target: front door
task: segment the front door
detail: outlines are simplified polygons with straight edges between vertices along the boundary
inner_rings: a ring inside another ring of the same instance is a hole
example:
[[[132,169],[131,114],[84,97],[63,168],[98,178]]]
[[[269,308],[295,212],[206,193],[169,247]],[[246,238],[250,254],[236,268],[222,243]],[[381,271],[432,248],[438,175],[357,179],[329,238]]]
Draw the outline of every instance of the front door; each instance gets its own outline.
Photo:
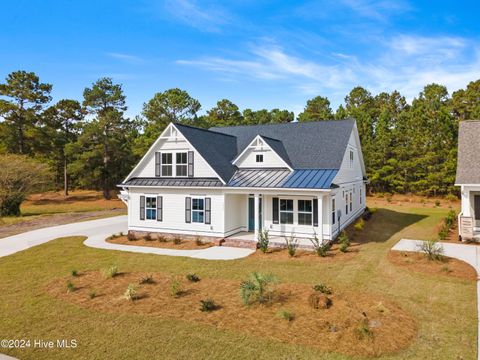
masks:
[[[252,233],[255,229],[254,226],[254,199],[253,197],[249,197],[248,202],[248,231],[252,231]],[[259,209],[258,220],[258,224],[260,224],[260,228],[262,228],[262,198],[259,198]]]
[[[476,227],[480,227],[480,195],[474,195],[474,214],[476,223]]]

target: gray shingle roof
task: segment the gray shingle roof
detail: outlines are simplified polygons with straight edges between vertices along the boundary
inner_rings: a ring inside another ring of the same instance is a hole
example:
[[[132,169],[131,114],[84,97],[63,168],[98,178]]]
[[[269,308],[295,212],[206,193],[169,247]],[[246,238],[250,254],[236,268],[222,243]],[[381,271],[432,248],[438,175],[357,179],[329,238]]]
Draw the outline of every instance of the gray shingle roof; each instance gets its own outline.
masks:
[[[456,184],[480,184],[480,120],[473,121],[464,121],[460,122],[459,127],[458,152],[458,157],[456,179]]]
[[[230,163],[236,157],[237,140],[234,136],[204,129],[201,129],[180,124],[174,124],[180,131],[225,182],[227,182],[232,177],[236,170],[235,166]]]
[[[263,136],[261,136],[264,141],[280,156],[290,167],[292,166],[291,162],[284,146],[282,142],[276,139],[273,139],[269,137]]]
[[[281,142],[291,163],[292,168],[297,169],[336,169],[340,168],[350,135],[354,125],[354,120],[350,119],[346,120],[305,122],[245,126],[225,127],[214,127],[210,129],[216,132],[236,136],[236,155],[240,154],[248,144],[252,141],[255,136],[259,135],[273,139],[278,142]]]

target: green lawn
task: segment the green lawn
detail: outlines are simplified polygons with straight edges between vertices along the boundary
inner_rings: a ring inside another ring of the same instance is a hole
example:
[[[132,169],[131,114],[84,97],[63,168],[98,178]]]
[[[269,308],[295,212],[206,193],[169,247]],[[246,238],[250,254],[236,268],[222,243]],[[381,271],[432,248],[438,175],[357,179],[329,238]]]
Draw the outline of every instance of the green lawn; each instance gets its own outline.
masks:
[[[334,262],[286,260],[279,261],[257,258],[249,258],[233,261],[219,262],[91,249],[84,246],[81,238],[59,239],[0,260],[0,339],[76,339],[79,345],[77,349],[51,350],[3,350],[3,352],[24,359],[83,359],[87,358],[138,359],[248,359],[351,359],[341,354],[321,353],[317,350],[254,337],[243,333],[221,331],[213,327],[175,320],[160,319],[145,315],[100,313],[56,300],[45,293],[45,286],[54,279],[66,276],[73,267],[79,271],[101,269],[116,263],[122,271],[148,271],[182,275],[193,271],[202,277],[223,278],[241,280],[254,270],[274,273],[280,281],[313,284],[321,281],[340,291],[353,290],[390,298],[415,317],[418,328],[417,338],[408,348],[397,354],[380,357],[382,359],[476,359],[476,287],[473,281],[442,277],[413,272],[391,265],[386,258],[389,249],[401,238],[435,238],[434,229],[448,209],[412,208],[405,206],[389,206],[389,209],[380,209],[366,227],[362,235],[367,241],[357,248],[361,251],[350,260]],[[322,336],[318,333],[311,336]]]

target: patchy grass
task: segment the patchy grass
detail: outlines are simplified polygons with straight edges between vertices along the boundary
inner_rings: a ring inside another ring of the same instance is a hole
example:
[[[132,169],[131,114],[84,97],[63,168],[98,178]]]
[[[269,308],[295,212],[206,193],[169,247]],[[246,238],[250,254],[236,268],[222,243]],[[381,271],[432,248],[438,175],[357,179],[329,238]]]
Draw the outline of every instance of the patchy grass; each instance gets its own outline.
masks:
[[[21,208],[22,215],[18,217],[0,217],[0,238],[44,227],[52,226],[119,215],[126,214],[126,207],[117,197],[110,200],[105,200],[100,192],[79,190],[71,192],[70,196],[66,197],[60,192],[50,192],[31,195],[27,200],[22,203]]]
[[[301,288],[322,282],[334,288],[334,294],[361,294],[371,299],[382,299],[375,305],[379,312],[389,313],[391,302],[414,318],[417,333],[412,343],[406,348],[394,354],[378,356],[378,359],[475,359],[477,330],[476,287],[473,281],[446,276],[410,271],[391,263],[388,259],[390,248],[401,238],[436,239],[435,227],[449,210],[442,207],[393,206],[380,207],[362,231],[352,236],[352,248],[359,251],[346,261],[325,261],[320,257],[314,256],[318,261],[304,261],[300,258],[271,259],[268,254],[223,262],[103,250],[85,247],[80,237],[61,239],[0,259],[0,287],[9,291],[0,292],[0,332],[4,338],[55,339],[77,339],[79,347],[67,353],[70,359],[101,358],[107,353],[112,358],[147,358],[161,350],[161,358],[218,359],[325,359],[332,360],[352,359],[351,356],[319,349],[313,346],[293,344],[269,337],[246,333],[236,328],[223,328],[222,323],[187,321],[178,317],[157,316],[134,311],[116,312],[90,308],[55,298],[45,290],[48,286],[59,279],[65,279],[71,269],[78,269],[80,276],[75,278],[76,291],[67,295],[63,281],[64,296],[76,297],[79,292],[84,292],[83,298],[89,302],[101,302],[105,289],[96,286],[96,297],[89,299],[89,290],[80,289],[84,272],[96,272],[116,263],[124,274],[132,273],[161,274],[178,277],[186,282],[185,273],[197,273],[203,280],[197,283],[188,283],[185,289],[212,281],[238,284],[253,271],[272,273],[284,284],[292,284]],[[5,353],[24,359],[65,359],[65,349],[1,349]],[[292,302],[286,309],[296,315],[293,321],[282,321],[273,314],[276,326],[295,326],[299,313]],[[201,312],[197,301],[189,311],[203,318],[220,316],[222,309],[206,313]],[[369,322],[368,329],[375,335],[364,337],[362,345],[368,348],[375,337],[377,322]],[[211,298],[222,307],[222,301],[214,287],[202,299]],[[123,301],[122,306],[135,306],[147,303],[148,297],[133,302]],[[180,304],[188,299],[189,294],[175,299],[170,297],[167,290],[167,297]],[[307,331],[312,336],[318,336],[318,329]],[[120,281],[125,274],[105,281]],[[333,332],[339,329],[334,323],[328,328]],[[356,328],[365,327],[365,322],[357,322]],[[125,290],[124,286],[117,297],[121,298]],[[365,349],[359,349],[359,354],[365,354]],[[261,323],[253,326],[260,329]]]

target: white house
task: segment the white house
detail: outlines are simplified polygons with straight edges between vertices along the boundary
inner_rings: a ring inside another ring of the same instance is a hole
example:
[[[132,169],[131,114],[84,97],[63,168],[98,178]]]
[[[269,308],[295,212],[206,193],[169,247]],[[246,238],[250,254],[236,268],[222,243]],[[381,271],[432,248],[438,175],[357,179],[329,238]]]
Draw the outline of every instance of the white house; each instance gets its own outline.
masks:
[[[119,186],[122,190],[120,197],[128,204],[128,228],[131,233],[157,233],[187,235],[213,240],[227,239],[229,243],[241,234],[243,240],[257,241],[259,229],[267,229],[270,236],[294,235],[299,238],[312,237],[314,233],[323,240],[331,240],[346,226],[362,214],[365,208],[365,191],[366,175],[357,127],[354,120],[274,124],[203,129],[172,123],[167,127],[132,171]]]
[[[480,241],[480,121],[461,121],[459,127],[458,152],[458,156],[456,180],[456,186],[461,186],[461,212],[459,215],[459,235],[462,240],[467,241],[473,240]]]

